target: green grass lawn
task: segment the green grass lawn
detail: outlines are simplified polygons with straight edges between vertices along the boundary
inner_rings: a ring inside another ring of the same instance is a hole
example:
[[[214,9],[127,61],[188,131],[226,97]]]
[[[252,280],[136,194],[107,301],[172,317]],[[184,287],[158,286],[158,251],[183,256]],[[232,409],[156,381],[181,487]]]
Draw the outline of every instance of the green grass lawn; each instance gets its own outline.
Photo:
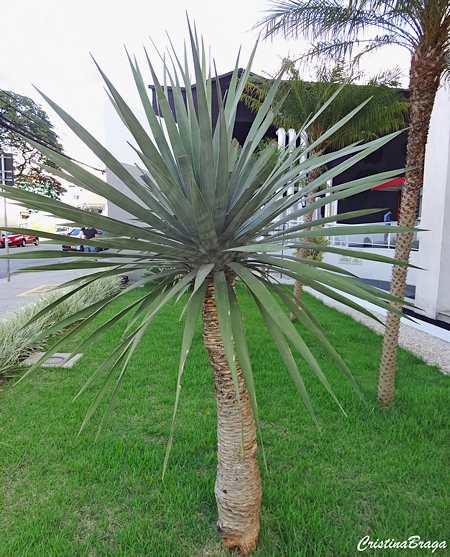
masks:
[[[216,408],[212,375],[202,343],[200,322],[185,371],[173,448],[164,483],[161,475],[172,415],[183,324],[178,322],[182,303],[158,315],[132,360],[111,419],[97,442],[93,440],[102,415],[98,413],[79,438],[75,438],[96,389],[96,385],[74,404],[70,401],[121,337],[126,322],[119,322],[70,369],[42,368],[16,386],[9,382],[0,393],[0,557],[100,557],[212,557],[225,555],[215,531]],[[263,495],[258,557],[339,557],[359,555],[356,544],[367,534],[371,540],[406,540],[411,536],[450,544],[449,450],[450,412],[450,379],[409,353],[399,350],[395,406],[389,411],[378,409],[376,391],[382,337],[304,293],[304,298],[317,315],[365,394],[363,403],[320,348],[305,334],[348,416],[344,416],[307,367],[299,362],[320,426],[318,430],[301,401],[249,297],[239,288],[254,370],[268,473],[262,467]],[[432,549],[365,549],[364,556],[398,555],[429,556]],[[437,549],[432,555],[450,555],[450,549]],[[128,301],[142,294],[135,291],[128,294]],[[94,322],[90,331],[96,330],[100,321]]]

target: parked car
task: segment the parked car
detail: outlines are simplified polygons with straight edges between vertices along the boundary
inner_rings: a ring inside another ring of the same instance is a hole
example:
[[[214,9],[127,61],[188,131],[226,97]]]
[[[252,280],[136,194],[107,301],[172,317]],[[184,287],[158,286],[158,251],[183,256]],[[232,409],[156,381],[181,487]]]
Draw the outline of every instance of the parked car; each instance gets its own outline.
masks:
[[[28,244],[38,245],[39,238],[35,236],[31,236],[26,234],[7,234],[8,240],[8,246],[20,246],[24,247]],[[5,234],[1,234],[1,247],[4,248],[5,246]]]
[[[72,227],[64,226],[59,226],[55,229],[55,233],[58,234],[68,235],[72,229]]]
[[[66,245],[62,245],[62,250],[65,251],[77,251],[77,245],[65,244]],[[71,236],[76,237],[80,234],[81,228],[74,228],[67,234],[68,238]]]
[[[66,245],[62,245],[62,250],[65,251],[77,251],[78,245],[64,244]],[[76,228],[73,228],[67,235],[68,237],[72,236],[73,237],[78,237],[80,233],[81,229],[80,227]],[[98,252],[99,251],[107,250],[109,248],[105,247],[98,247],[100,248],[96,248]],[[100,236],[103,232],[98,230]]]

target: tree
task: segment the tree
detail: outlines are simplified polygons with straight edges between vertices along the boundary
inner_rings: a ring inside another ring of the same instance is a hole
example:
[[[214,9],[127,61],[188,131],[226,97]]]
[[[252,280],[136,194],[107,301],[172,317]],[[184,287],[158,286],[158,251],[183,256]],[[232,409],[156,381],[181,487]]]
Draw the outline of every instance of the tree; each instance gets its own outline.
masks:
[[[0,145],[9,152],[14,153],[14,166],[15,186],[37,192],[57,200],[66,190],[56,178],[38,166],[42,164],[59,169],[49,158],[45,156],[35,147],[31,146],[27,139],[35,140],[62,153],[62,147],[58,140],[48,116],[45,111],[30,98],[8,91],[0,91]]]
[[[338,149],[357,141],[368,141],[388,133],[405,127],[409,108],[409,104],[398,90],[391,88],[397,84],[395,75],[388,72],[372,79],[366,85],[358,85],[354,82],[364,77],[360,74],[356,75],[342,64],[338,64],[331,68],[323,65],[317,69],[316,81],[311,82],[301,79],[299,71],[291,60],[285,60],[282,66],[288,78],[281,84],[272,104],[275,106],[287,94],[282,106],[275,118],[275,125],[298,130],[307,146],[318,145],[308,155],[313,156],[320,151]],[[247,87],[247,93],[243,98],[245,103],[253,110],[258,111],[270,88],[270,81],[257,77],[253,77]],[[331,130],[344,116],[357,109],[362,103],[366,103],[351,119],[322,143],[317,143],[325,132]],[[308,173],[308,182],[314,182],[322,173],[324,168],[318,167]],[[298,299],[302,292],[302,284],[296,280],[294,294]],[[327,185],[322,183],[311,193],[307,203],[311,204],[318,189]],[[313,213],[309,212],[305,215],[304,222],[312,222]],[[302,249],[299,254],[302,259],[308,257],[308,249]],[[295,320],[295,315],[291,313],[291,320]]]
[[[316,44],[308,54],[312,56],[322,54],[343,56],[351,53],[354,47],[361,49],[357,57],[386,45],[399,45],[408,49],[411,54],[410,77],[410,122],[407,146],[406,173],[398,221],[402,227],[413,227],[415,223],[423,177],[425,151],[431,115],[437,90],[442,76],[446,69],[449,54],[450,4],[447,0],[364,0],[280,0],[273,3],[273,8],[259,24],[265,27],[266,36],[281,34],[288,38],[296,38],[301,34],[313,40],[324,39]],[[391,407],[394,397],[394,386],[400,317],[397,313],[390,312],[387,317],[379,379],[378,398],[382,406]],[[390,293],[400,299],[404,299],[408,267],[393,265]],[[409,262],[413,234],[409,232],[397,235],[395,256],[398,261]],[[401,309],[401,305],[392,305],[397,309]]]
[[[77,398],[98,378],[103,381],[89,408],[80,431],[84,428],[112,387],[111,397],[99,428],[99,434],[109,417],[129,361],[138,345],[159,309],[187,292],[186,317],[177,381],[174,412],[164,471],[172,442],[182,376],[198,319],[202,315],[203,337],[216,385],[218,421],[218,464],[215,491],[219,515],[218,530],[228,548],[239,547],[242,555],[248,555],[257,543],[262,486],[257,459],[257,408],[253,375],[242,317],[234,286],[238,279],[246,285],[306,406],[314,414],[290,346],[306,360],[333,397],[333,393],[315,358],[275,297],[299,318],[308,331],[313,334],[356,390],[357,386],[341,358],[326,339],[318,321],[302,304],[300,312],[289,293],[271,275],[281,272],[344,301],[347,292],[386,308],[386,293],[348,279],[345,272],[313,260],[281,257],[282,242],[297,244],[312,233],[294,229],[279,233],[277,218],[316,187],[313,182],[293,196],[283,196],[293,180],[301,180],[311,169],[343,156],[351,156],[350,165],[388,142],[388,137],[295,164],[309,151],[301,147],[285,151],[274,163],[273,155],[278,149],[274,141],[255,157],[254,153],[274,118],[269,106],[281,80],[277,80],[258,114],[240,151],[232,136],[238,104],[251,67],[238,79],[238,63],[225,96],[218,88],[219,117],[213,130],[212,119],[211,81],[207,76],[204,51],[190,31],[197,100],[193,98],[188,64],[180,63],[174,51],[175,70],[166,66],[163,82],[172,86],[176,119],[170,107],[167,88],[162,87],[149,60],[149,65],[164,123],[155,112],[137,62],[129,61],[153,137],[149,136],[107,77],[101,72],[114,105],[136,143],[136,155],[140,161],[142,181],[135,178],[109,152],[46,95],[46,101],[112,172],[116,174],[136,197],[122,193],[60,154],[39,145],[40,151],[63,169],[55,174],[99,194],[132,214],[126,222],[71,207],[32,192],[6,186],[1,195],[66,219],[92,226],[107,233],[91,240],[73,238],[71,243],[126,249],[128,253],[106,254],[75,253],[67,262],[37,267],[56,270],[92,268],[93,274],[69,282],[74,289],[59,300],[64,300],[100,277],[142,271],[144,277],[129,288],[152,285],[151,291],[144,290],[140,298],[111,318],[75,350],[77,354],[127,314],[130,320],[119,345],[82,388]],[[112,294],[42,333],[46,334],[83,319],[63,340],[73,338],[118,296]],[[391,171],[335,187],[329,197],[315,201],[316,207],[374,186],[397,174]],[[33,257],[53,258],[55,251],[33,252]],[[65,236],[43,232],[39,236],[61,241]],[[316,236],[342,233],[340,229],[331,231],[314,230]],[[63,341],[54,343],[44,358],[59,350]],[[343,169],[340,164],[328,174],[335,176]],[[9,258],[27,257],[26,252],[10,254]],[[40,359],[21,379],[37,368],[44,360]],[[353,301],[347,304],[368,312]],[[383,225],[365,227],[381,231]],[[320,218],[318,226],[329,221]],[[46,309],[33,318],[44,316]],[[308,210],[299,209],[299,217]],[[274,235],[261,239],[266,232]]]

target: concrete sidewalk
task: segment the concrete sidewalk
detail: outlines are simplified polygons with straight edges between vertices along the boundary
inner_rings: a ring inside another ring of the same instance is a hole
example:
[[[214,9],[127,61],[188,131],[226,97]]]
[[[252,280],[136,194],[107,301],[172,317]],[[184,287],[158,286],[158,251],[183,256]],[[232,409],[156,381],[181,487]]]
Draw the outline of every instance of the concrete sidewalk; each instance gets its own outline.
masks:
[[[12,273],[10,277],[10,282],[5,278],[0,280],[0,287],[2,294],[0,297],[0,319],[11,309],[17,306],[26,304],[38,299],[41,295],[53,289],[54,287],[81,276],[89,274],[91,270],[85,270],[75,271],[71,270],[69,271],[44,271],[24,273]]]
[[[9,283],[6,278],[0,279],[0,287],[2,294],[0,297],[0,319],[12,308],[29,303],[37,299],[57,286],[74,279],[98,271],[98,269],[82,269],[78,270],[50,271],[17,272],[11,274]],[[109,262],[114,261],[114,255],[117,251],[112,249],[107,252],[110,256],[102,261]],[[136,273],[127,273],[125,270],[123,274],[129,276],[130,280],[137,280]],[[128,259],[115,259],[120,264],[126,263]],[[52,261],[42,261],[42,265]],[[55,251],[55,259],[59,256]],[[68,262],[72,260],[70,258],[64,260]],[[138,271],[139,275],[144,271]],[[121,253],[126,253],[124,249]]]

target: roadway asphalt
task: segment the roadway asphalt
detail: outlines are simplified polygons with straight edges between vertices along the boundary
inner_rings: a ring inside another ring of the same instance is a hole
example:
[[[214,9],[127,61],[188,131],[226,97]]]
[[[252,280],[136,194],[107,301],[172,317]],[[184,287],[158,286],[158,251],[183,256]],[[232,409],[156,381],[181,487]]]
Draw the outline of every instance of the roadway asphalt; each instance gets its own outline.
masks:
[[[0,259],[0,287],[2,294],[0,297],[0,318],[4,316],[11,308],[31,302],[37,299],[43,294],[58,285],[75,278],[83,274],[87,274],[91,271],[44,271],[25,273],[20,273],[14,272],[21,268],[39,265],[61,261],[68,261],[67,257],[63,259],[56,256],[62,247],[51,245],[43,245],[37,246],[28,246],[24,248],[10,248],[10,253],[15,253],[19,250],[33,251],[45,248],[55,250],[55,259],[49,260],[36,259],[18,260],[9,260],[11,269],[10,280],[8,283],[6,276],[6,259]],[[0,249],[0,255],[5,255],[5,249]]]
[[[10,259],[9,262],[10,272],[12,273],[22,268],[26,267],[39,265],[51,262],[62,262],[68,260],[62,257],[58,257],[58,253],[61,252],[61,246],[49,244],[44,241],[38,247],[33,244],[29,245],[23,248],[21,247],[10,247],[9,251],[11,255],[19,254],[25,252],[28,254],[42,249],[55,251],[55,259],[46,261],[41,259]],[[0,279],[6,278],[7,274],[7,259],[0,259]],[[6,255],[6,250],[2,248],[0,251],[0,255],[2,256]]]

